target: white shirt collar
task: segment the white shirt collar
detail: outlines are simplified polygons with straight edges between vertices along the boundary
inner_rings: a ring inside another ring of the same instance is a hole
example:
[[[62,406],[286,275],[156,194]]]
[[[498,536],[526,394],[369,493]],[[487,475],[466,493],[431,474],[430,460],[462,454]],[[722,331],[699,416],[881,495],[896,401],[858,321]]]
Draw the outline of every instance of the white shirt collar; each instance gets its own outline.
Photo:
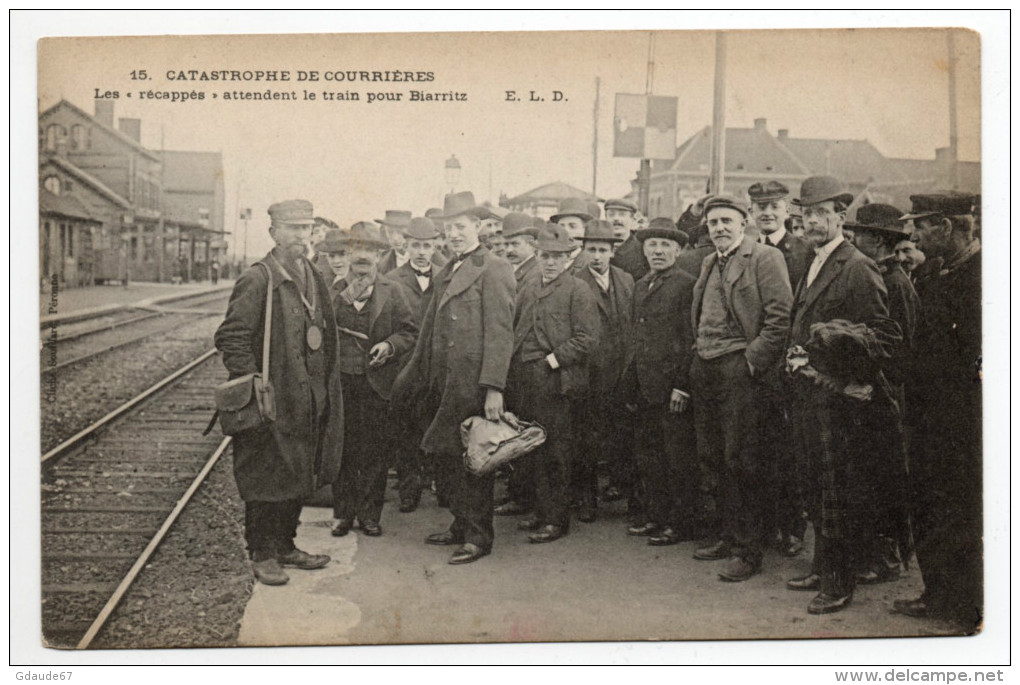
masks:
[[[844,239],[841,232],[835,238],[822,246],[815,249],[816,257],[823,261],[835,250]]]
[[[589,270],[598,284],[604,291],[608,291],[610,286],[610,271],[608,270],[603,274],[600,273],[593,268],[589,266]]]
[[[402,266],[410,260],[410,256],[409,252],[405,252],[402,256],[399,252],[394,251],[395,257],[395,263],[398,268]]]
[[[787,232],[785,226],[781,226],[778,230],[770,234],[762,234],[763,240],[765,243],[776,247],[780,241],[781,243]]]
[[[515,273],[522,267],[526,264],[531,260],[535,258],[533,254],[526,259],[518,264],[512,266]]]

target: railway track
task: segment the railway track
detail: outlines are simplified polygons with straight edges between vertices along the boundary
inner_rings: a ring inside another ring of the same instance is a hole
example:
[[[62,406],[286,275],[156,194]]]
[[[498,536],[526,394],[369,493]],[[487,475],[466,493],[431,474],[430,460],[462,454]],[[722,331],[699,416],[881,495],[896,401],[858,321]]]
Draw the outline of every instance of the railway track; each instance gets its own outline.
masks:
[[[214,350],[210,350],[42,456],[42,628],[47,643],[56,647],[86,649],[101,631],[122,598],[218,459],[227,451],[230,442],[215,431],[206,437],[201,434],[213,411],[212,388],[227,377]]]
[[[230,291],[198,294],[173,302],[171,306],[152,306],[131,313],[121,312],[111,322],[108,315],[100,316],[102,323],[85,327],[66,335],[49,336],[43,332],[44,341],[40,373],[43,378],[62,370],[85,362],[115,350],[133,345],[153,336],[173,330],[186,321],[202,316],[223,315]],[[126,332],[132,328],[138,330],[133,333]]]

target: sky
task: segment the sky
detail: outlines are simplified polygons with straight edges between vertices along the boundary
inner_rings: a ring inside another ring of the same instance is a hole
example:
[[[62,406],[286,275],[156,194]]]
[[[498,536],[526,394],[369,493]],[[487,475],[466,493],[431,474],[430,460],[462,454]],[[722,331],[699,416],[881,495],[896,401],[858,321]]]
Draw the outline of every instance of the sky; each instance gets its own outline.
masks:
[[[240,236],[244,223],[234,223],[237,208],[252,207],[254,217],[248,228],[248,250],[257,254],[270,246],[265,230],[266,207],[274,201],[298,196],[312,200],[317,212],[343,225],[382,217],[385,209],[409,209],[417,215],[443,202],[445,160],[455,154],[463,169],[455,190],[473,190],[478,201],[498,202],[501,192],[511,196],[552,181],[563,181],[589,191],[592,186],[596,78],[599,82],[597,193],[604,198],[627,193],[639,160],[612,157],[614,94],[645,92],[650,46],[653,50],[652,93],[678,97],[677,144],[711,122],[716,33],[708,31],[457,33],[55,39],[39,43],[39,105],[44,109],[64,97],[91,114],[95,92],[118,91],[114,116],[142,118],[142,144],[170,149],[219,150],[224,154],[227,229]],[[751,127],[755,118],[766,118],[769,130],[789,129],[791,137],[868,139],[887,157],[931,158],[949,139],[947,52],[945,30],[727,31],[726,126]],[[979,39],[976,33],[956,32],[960,158],[980,159]],[[166,74],[183,70],[288,70],[290,82],[172,81]],[[388,83],[325,81],[326,74],[340,70],[431,71],[432,82]],[[225,91],[295,92],[298,101],[224,101]],[[203,101],[170,102],[138,98],[148,91],[205,91]],[[410,102],[410,90],[465,94],[466,102]],[[323,92],[358,91],[361,101],[323,101]],[[400,101],[367,102],[368,93],[403,93]],[[320,71],[317,82],[298,81],[298,71]],[[131,71],[146,70],[148,81],[132,80]],[[529,102],[531,90],[545,101]],[[304,100],[306,90],[316,95],[316,101]],[[520,101],[506,100],[510,89]]]

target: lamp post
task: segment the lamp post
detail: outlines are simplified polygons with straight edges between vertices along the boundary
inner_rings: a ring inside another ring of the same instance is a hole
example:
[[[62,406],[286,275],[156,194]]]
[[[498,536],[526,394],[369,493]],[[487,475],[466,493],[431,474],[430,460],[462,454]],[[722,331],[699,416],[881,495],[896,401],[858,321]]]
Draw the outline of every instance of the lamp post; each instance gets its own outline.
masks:
[[[461,170],[461,166],[459,160],[458,161],[453,153],[450,158],[445,161],[445,177],[446,185],[450,187],[450,194],[455,193],[455,187],[459,181]]]

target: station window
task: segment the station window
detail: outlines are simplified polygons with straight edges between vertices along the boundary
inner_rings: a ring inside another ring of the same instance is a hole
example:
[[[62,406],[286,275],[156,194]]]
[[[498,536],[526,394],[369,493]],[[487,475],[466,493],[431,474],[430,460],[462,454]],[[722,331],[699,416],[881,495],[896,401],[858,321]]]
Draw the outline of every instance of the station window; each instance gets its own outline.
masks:
[[[85,146],[85,134],[83,126],[76,124],[71,127],[70,146],[70,150],[83,150]]]
[[[54,174],[45,178],[43,184],[44,188],[49,192],[55,195],[60,195],[62,191],[62,186],[60,178]]]

